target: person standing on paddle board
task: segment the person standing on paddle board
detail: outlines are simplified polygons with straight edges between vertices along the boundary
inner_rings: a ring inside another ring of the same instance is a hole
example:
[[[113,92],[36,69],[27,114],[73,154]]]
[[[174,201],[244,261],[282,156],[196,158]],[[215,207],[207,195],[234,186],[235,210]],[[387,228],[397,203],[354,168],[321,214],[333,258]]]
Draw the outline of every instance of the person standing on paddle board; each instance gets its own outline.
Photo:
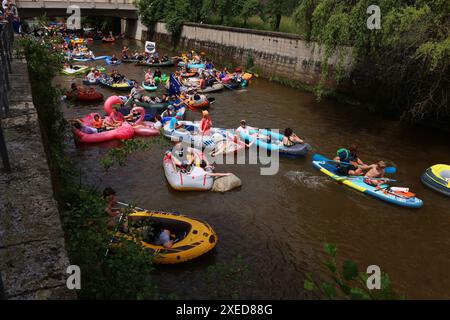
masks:
[[[357,155],[358,147],[355,145],[351,145],[348,149],[342,148],[337,151],[336,156],[333,160],[337,162],[343,162],[346,164],[338,164],[338,172],[342,175],[363,175],[363,169],[368,167]]]

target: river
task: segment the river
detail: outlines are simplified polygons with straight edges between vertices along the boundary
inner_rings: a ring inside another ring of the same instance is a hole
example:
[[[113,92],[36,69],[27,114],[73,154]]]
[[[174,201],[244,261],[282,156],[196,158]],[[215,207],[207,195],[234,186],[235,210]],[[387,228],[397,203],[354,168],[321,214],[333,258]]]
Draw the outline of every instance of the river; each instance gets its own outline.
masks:
[[[222,266],[239,254],[247,272],[239,288],[240,298],[269,299],[301,299],[319,297],[303,290],[304,273],[311,272],[316,279],[325,279],[329,273],[324,265],[326,258],[323,248],[325,240],[338,246],[338,262],[349,259],[358,263],[362,271],[370,265],[377,265],[390,276],[396,291],[413,299],[450,298],[450,278],[447,274],[450,267],[450,236],[449,199],[436,193],[422,185],[419,178],[425,169],[433,164],[450,162],[450,146],[447,136],[422,129],[404,127],[400,123],[371,114],[362,108],[324,99],[319,102],[310,94],[258,78],[244,91],[226,91],[210,95],[217,99],[209,110],[216,127],[236,128],[240,119],[246,119],[248,124],[258,127],[281,128],[292,127],[296,133],[312,145],[313,149],[305,159],[293,159],[281,158],[278,175],[261,176],[257,165],[219,165],[218,172],[232,172],[242,179],[242,188],[224,194],[208,192],[178,192],[171,189],[166,182],[162,166],[163,146],[155,145],[148,151],[131,155],[125,167],[115,167],[104,173],[99,160],[113,145],[77,146],[71,142],[68,151],[81,170],[83,183],[114,187],[121,201],[135,203],[143,208],[175,211],[208,221],[219,235],[219,243],[214,251],[194,261],[174,266],[157,266],[152,278],[163,294],[175,293],[176,297],[190,299],[215,297],[211,292],[212,284],[206,280],[209,266]],[[397,185],[410,187],[425,203],[421,209],[407,209],[388,204],[333,182],[312,167],[311,155],[316,152],[332,157],[338,148],[346,146],[355,142],[360,148],[360,156],[367,164],[383,159],[397,166]],[[97,55],[119,53],[123,44],[142,49],[143,43],[131,40],[124,40],[114,45],[95,44],[91,47]],[[67,118],[81,117],[88,113],[102,111],[100,103],[92,105],[83,104],[67,107],[64,111]],[[143,80],[145,68],[123,63],[117,69],[131,79]],[[73,78],[60,76],[55,80],[63,86],[69,87]],[[189,111],[186,120],[199,120],[201,114]],[[107,97],[114,92],[97,87]],[[224,285],[231,281],[225,277],[217,280]]]

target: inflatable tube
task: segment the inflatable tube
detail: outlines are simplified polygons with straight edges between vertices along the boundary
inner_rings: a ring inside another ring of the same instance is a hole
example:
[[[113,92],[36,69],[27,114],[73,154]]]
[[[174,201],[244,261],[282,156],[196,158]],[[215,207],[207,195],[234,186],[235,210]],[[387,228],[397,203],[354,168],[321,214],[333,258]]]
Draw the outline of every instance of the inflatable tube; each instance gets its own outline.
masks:
[[[89,80],[85,79],[81,82],[85,85],[95,85],[99,84],[99,83],[98,79],[93,80],[95,81],[91,81]]]
[[[192,63],[188,63],[187,66],[190,69],[196,69],[194,70],[201,69],[205,69],[205,64],[201,63],[195,63],[197,64]],[[186,63],[182,61],[181,60],[178,64],[179,67],[182,67],[186,65]]]
[[[84,92],[79,92],[76,96],[74,95],[70,92],[66,93],[66,96],[68,100],[72,100],[85,102],[89,102],[100,101],[104,99],[103,94],[100,93],[96,91],[89,91],[91,90]]]
[[[259,130],[258,132],[266,136],[270,136],[274,143],[268,143],[262,140],[258,139],[255,141],[256,145],[262,148],[273,151],[278,150],[281,156],[292,157],[298,158],[299,157],[305,157],[308,151],[312,149],[310,145],[306,143],[292,145],[294,146],[287,147],[282,144],[283,135],[279,133],[273,131],[263,130]],[[242,132],[241,133],[241,137],[246,141],[253,141],[255,138]],[[250,133],[255,133],[258,131],[254,130]]]
[[[91,134],[86,134],[75,128],[73,128],[73,133],[76,138],[77,142],[82,143],[96,143],[114,140],[125,140],[129,139],[133,137],[135,132],[132,126],[128,122],[124,122],[121,126],[115,129]],[[92,113],[80,120],[86,125],[92,126],[92,121],[94,117],[97,113]]]
[[[160,79],[160,77],[157,77],[159,76],[154,77],[154,79],[156,83],[166,83],[169,79],[169,78],[166,74],[162,74]]]
[[[249,81],[251,78],[252,80],[253,74],[249,73],[244,73],[242,76],[243,79],[247,81]]]
[[[121,61],[124,63],[137,63],[141,60],[136,59],[124,58],[122,57]]]
[[[163,128],[163,135],[168,138],[175,140],[182,138],[183,141],[189,143],[196,148],[208,148],[211,152],[215,147],[215,142],[212,136],[214,134],[220,134],[224,137],[226,137],[226,133],[225,129],[215,128],[210,128],[211,135],[206,135],[202,135],[199,131],[200,122],[184,121],[178,121],[178,123],[184,125],[184,130],[175,129],[174,131],[169,128],[169,122],[166,122]]]
[[[171,159],[172,155],[168,154],[163,159],[163,165],[166,178],[169,184],[173,189],[181,191],[207,191],[211,189],[214,182],[214,178],[206,174],[205,170],[201,168],[196,166],[192,166],[189,172],[183,172],[175,167]]]
[[[86,73],[89,69],[89,67],[88,66],[74,65],[73,68],[64,68],[61,72],[62,74],[67,75],[80,75]]]
[[[207,98],[204,96],[199,99],[200,100],[194,101],[190,100],[189,104],[189,108],[192,109],[205,109],[209,107],[211,102],[215,100],[215,99],[214,98]],[[210,100],[213,99],[214,99],[214,100]]]
[[[132,125],[135,132],[135,135],[142,136],[156,136],[160,134],[160,130],[153,127],[153,123],[144,121],[145,119],[146,112],[144,108],[142,107],[136,107],[130,110],[133,111],[133,110],[137,111],[140,115],[139,119],[133,124]]]
[[[99,79],[99,83],[104,87],[117,91],[130,91],[133,87],[134,86],[131,80],[128,80],[127,82],[112,84],[107,83],[107,82],[102,79]]]
[[[450,197],[450,165],[441,164],[437,164],[429,168],[423,173],[421,177],[421,181],[427,186],[432,189],[442,194]]]
[[[122,61],[120,60],[119,59],[114,62],[111,60],[111,57],[109,57],[105,59],[105,63],[108,65],[120,65]]]
[[[121,236],[130,240],[134,239],[129,234],[136,230],[142,229],[142,226],[153,226],[158,224],[163,228],[170,229],[176,238],[172,247],[167,249],[160,245],[155,245],[155,239],[147,239],[140,236],[136,238],[142,246],[145,251],[153,256],[152,262],[159,264],[173,264],[188,261],[196,258],[204,254],[213,249],[216,245],[218,240],[218,236],[208,223],[198,219],[189,218],[178,214],[157,212],[146,211],[144,212],[135,212],[128,215],[130,233],[125,234],[118,232],[116,236]],[[159,230],[154,234],[159,235]]]
[[[423,201],[415,197],[406,197],[399,193],[390,190],[389,185],[382,185],[380,190],[377,190],[374,186],[364,183],[364,177],[360,176],[354,178],[340,175],[337,170],[336,164],[329,162],[329,159],[319,154],[314,154],[312,163],[314,167],[334,180],[339,182],[351,188],[381,200],[404,207],[415,208],[419,208],[423,206]]]
[[[221,91],[224,89],[224,85],[220,83],[216,83],[211,86],[207,87],[204,89],[198,90],[199,93],[209,93]]]
[[[159,88],[158,87],[157,85],[146,85],[144,80],[142,83],[142,86],[145,90],[150,91],[155,91]]]
[[[118,96],[114,95],[107,98],[104,104],[104,110],[107,115],[111,114],[114,105],[121,106],[122,106],[123,102],[121,98]]]
[[[101,42],[108,43],[113,43],[117,40],[113,37],[111,38],[104,38],[100,39],[103,41]]]
[[[168,61],[156,63],[139,62],[135,64],[141,66],[154,67],[167,67],[174,66],[174,62],[172,60],[168,60]]]
[[[186,78],[188,78],[193,77],[197,75],[197,72],[188,72],[184,73],[181,73],[181,77]]]

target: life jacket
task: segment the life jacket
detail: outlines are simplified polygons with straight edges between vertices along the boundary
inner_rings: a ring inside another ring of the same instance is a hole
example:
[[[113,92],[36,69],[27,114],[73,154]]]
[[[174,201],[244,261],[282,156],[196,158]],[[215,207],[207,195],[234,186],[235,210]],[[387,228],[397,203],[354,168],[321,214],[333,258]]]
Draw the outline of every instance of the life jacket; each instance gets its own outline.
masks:
[[[92,122],[92,126],[95,128],[99,129],[102,128],[103,124],[103,120],[101,119],[97,120],[96,122],[95,118]]]

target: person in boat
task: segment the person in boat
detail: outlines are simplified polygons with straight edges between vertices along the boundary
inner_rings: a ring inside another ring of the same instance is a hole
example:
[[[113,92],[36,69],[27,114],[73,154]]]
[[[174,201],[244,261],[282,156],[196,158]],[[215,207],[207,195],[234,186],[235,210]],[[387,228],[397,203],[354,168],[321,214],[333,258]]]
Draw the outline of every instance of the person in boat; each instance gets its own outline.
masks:
[[[96,130],[97,128],[97,132],[101,132],[105,130],[105,126],[104,122],[100,116],[99,114],[95,114],[92,123],[92,128],[93,126]]]
[[[129,97],[129,99],[131,99],[137,102],[141,101],[141,100],[143,97],[142,92],[143,88],[141,88],[137,82],[134,82],[133,87],[130,92]]]
[[[105,124],[109,127],[115,128],[121,125],[124,121],[125,120],[123,115],[119,112],[119,105],[113,105],[112,108],[112,110],[109,116],[109,121]]]
[[[156,68],[153,74],[153,77],[156,78],[156,77],[161,78],[162,74],[160,69],[158,68]]]
[[[153,128],[158,129],[158,130],[162,128],[162,119],[160,115],[156,114],[154,118],[155,122],[154,120]]]
[[[116,54],[113,54],[110,60],[112,64],[116,64],[118,62],[118,58],[114,55]]]
[[[153,75],[150,69],[148,69],[145,75],[145,83],[146,85],[150,85],[154,86],[155,85],[155,81],[153,77]]]
[[[211,134],[212,120],[210,115],[208,111],[207,110],[203,110],[202,113],[202,118],[200,122],[199,130],[202,135],[209,135]]]
[[[131,122],[135,122],[139,119],[140,115],[134,108],[138,106],[135,104],[133,104],[133,108],[131,109],[129,114],[123,118],[126,119],[124,120]]]
[[[177,112],[176,111],[174,106],[173,105],[169,105],[167,108],[166,115],[168,117],[175,117]]]
[[[164,93],[160,99],[160,102],[163,103],[168,103],[169,101],[169,95],[165,93]]]
[[[348,148],[342,148],[338,150],[334,159],[332,159],[338,163],[337,168],[338,172],[342,175],[363,175],[363,169],[366,165],[358,156],[357,151],[358,153],[358,148],[356,145],[352,145]],[[346,164],[339,164],[339,162],[343,162]]]
[[[170,248],[172,247],[174,242],[171,239],[171,234],[170,230],[166,229],[162,229],[162,230],[158,236],[158,237],[155,244],[160,245],[161,245],[166,248]]]
[[[123,59],[129,59],[128,52],[129,52],[129,48],[126,46],[124,46],[121,52],[122,58]]]
[[[177,121],[180,120],[181,120],[183,116],[183,113],[179,112],[173,117],[172,117],[170,121],[169,122],[169,130],[185,130],[184,128],[184,124],[181,124]]]
[[[283,135],[282,142],[283,146],[288,147],[290,147],[296,144],[302,144],[305,142],[297,136],[293,131],[291,128],[286,128]]]
[[[176,109],[178,109],[185,105],[184,101],[182,99],[175,95],[171,95],[169,103]]]
[[[122,75],[119,74],[117,70],[113,70],[113,71],[111,75],[112,82],[116,84],[121,83],[123,78]]]
[[[151,104],[155,104],[159,103],[158,99],[160,99],[154,96],[151,96],[149,102]]]
[[[85,125],[81,120],[77,119],[75,120],[73,120],[72,123],[73,127],[79,130],[84,133],[89,134],[93,134],[98,133],[98,130],[96,128],[89,126]]]
[[[248,126],[247,127],[246,120],[245,121],[244,119],[240,121],[240,125],[239,126],[235,131],[235,136],[239,138],[240,134],[240,132],[242,132],[248,135],[253,136],[257,136],[258,134],[257,132],[252,134],[251,135],[250,130],[254,130],[255,128]]]
[[[212,61],[208,60],[207,61],[205,65],[205,69],[207,70],[211,70],[214,69],[214,63],[213,65]]]
[[[364,177],[364,182],[367,184],[374,186],[378,188],[383,184],[385,183],[384,179],[386,164],[384,161],[380,161],[375,164],[369,165],[364,168],[364,169],[368,169]]]
[[[206,80],[204,74],[202,74],[199,81],[199,86],[201,90],[205,89],[206,87]]]
[[[249,148],[253,144],[255,140],[254,140],[248,144],[244,142],[237,139],[237,137],[228,138],[218,133],[216,133],[212,136],[215,143],[215,147],[213,151],[209,153],[213,157],[223,154],[231,153],[237,151],[240,147],[245,147]]]
[[[95,83],[96,81],[96,77],[95,73],[96,69],[95,68],[91,68],[90,72],[86,75],[85,79],[89,82],[91,83]]]
[[[164,55],[161,60],[161,62],[165,62],[169,61],[170,58],[166,55]]]
[[[114,229],[114,228],[119,221],[121,213],[121,212],[117,207],[118,202],[117,202],[115,190],[109,187],[108,187],[103,190],[102,194],[103,198],[103,199],[107,201],[107,206],[105,209],[105,211],[108,217],[107,224],[107,228],[110,230]]]

